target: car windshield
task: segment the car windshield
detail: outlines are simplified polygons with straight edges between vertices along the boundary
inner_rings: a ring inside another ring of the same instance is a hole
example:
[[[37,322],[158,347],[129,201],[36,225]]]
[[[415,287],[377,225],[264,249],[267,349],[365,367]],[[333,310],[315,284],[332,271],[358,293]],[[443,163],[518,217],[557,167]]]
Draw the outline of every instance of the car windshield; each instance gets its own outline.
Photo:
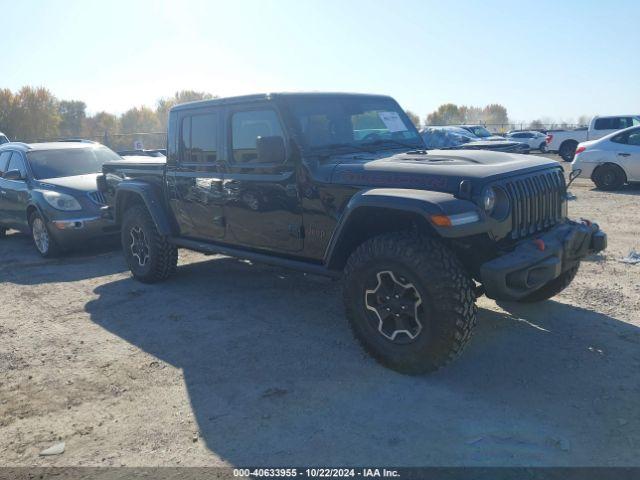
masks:
[[[456,147],[472,141],[468,132],[460,128],[427,128],[422,132],[422,137],[427,149],[455,148]]]
[[[472,133],[478,137],[483,138],[489,137],[492,136],[492,133],[484,127],[480,126],[474,126],[472,127],[468,127],[468,128]]]
[[[304,139],[305,146],[313,150],[330,150],[342,147],[356,151],[392,148],[423,148],[424,146],[420,136],[410,120],[396,102],[391,99],[375,97],[324,96],[322,97],[289,97],[287,101]]]
[[[33,173],[36,179],[46,179],[96,173],[100,172],[103,164],[108,161],[123,160],[116,153],[105,147],[75,148],[30,151],[26,154]]]

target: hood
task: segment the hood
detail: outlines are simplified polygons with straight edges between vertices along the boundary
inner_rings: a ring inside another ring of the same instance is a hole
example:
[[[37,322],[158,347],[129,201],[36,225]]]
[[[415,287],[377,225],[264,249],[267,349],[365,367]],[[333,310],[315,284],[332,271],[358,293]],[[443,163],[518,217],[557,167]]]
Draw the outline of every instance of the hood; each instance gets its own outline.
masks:
[[[74,190],[86,192],[95,191],[97,190],[97,182],[96,180],[99,173],[89,174],[73,176],[38,180],[39,184],[45,187],[48,185]]]
[[[420,152],[409,152],[383,156],[360,154],[339,158],[340,163],[335,167],[332,177],[332,183],[365,186],[426,189],[444,192],[454,193],[458,192],[460,181],[465,179],[472,180],[474,184],[483,184],[496,178],[516,175],[539,169],[558,167],[558,163],[549,158],[485,150],[431,150]]]

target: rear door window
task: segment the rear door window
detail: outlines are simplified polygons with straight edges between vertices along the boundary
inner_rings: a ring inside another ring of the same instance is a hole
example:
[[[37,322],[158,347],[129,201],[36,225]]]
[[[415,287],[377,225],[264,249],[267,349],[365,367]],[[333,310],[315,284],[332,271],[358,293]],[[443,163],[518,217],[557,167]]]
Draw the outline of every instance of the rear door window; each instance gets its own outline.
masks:
[[[218,159],[218,112],[204,114],[192,115],[184,117],[182,121],[180,154],[181,162],[191,164],[216,163]]]

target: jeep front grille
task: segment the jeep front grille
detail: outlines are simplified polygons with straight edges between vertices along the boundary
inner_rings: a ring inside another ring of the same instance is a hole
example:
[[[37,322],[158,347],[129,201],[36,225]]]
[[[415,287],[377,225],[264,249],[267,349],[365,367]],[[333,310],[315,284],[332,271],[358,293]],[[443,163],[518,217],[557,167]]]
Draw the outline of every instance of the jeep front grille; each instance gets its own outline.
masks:
[[[562,170],[555,170],[517,178],[502,183],[509,197],[511,203],[512,225],[511,238],[516,240],[547,229],[562,220],[563,215],[566,189],[564,176]]]
[[[106,199],[104,195],[101,191],[92,191],[94,192],[89,192],[88,195],[91,200],[98,205],[106,205]]]

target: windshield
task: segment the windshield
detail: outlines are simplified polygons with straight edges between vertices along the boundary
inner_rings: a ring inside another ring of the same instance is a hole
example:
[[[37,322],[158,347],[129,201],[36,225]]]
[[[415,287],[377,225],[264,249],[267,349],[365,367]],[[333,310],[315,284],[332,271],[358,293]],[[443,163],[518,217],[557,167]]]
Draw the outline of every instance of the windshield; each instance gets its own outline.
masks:
[[[101,172],[102,164],[108,161],[121,160],[119,156],[108,148],[103,147],[76,148],[32,151],[27,153],[27,157],[33,173],[36,179],[46,179],[88,174]]]
[[[483,138],[489,137],[492,136],[492,133],[484,127],[480,126],[471,126],[473,127],[468,127],[468,130],[478,137]]]
[[[422,141],[412,122],[394,100],[386,98],[345,96],[327,97],[291,97],[287,100],[304,138],[305,145],[313,150],[332,149],[346,146],[356,151],[390,148],[424,148]]]
[[[453,129],[445,128],[427,128],[422,132],[422,137],[427,149],[432,149],[453,148],[472,141],[468,132],[460,128]],[[462,132],[466,134],[465,136]]]

